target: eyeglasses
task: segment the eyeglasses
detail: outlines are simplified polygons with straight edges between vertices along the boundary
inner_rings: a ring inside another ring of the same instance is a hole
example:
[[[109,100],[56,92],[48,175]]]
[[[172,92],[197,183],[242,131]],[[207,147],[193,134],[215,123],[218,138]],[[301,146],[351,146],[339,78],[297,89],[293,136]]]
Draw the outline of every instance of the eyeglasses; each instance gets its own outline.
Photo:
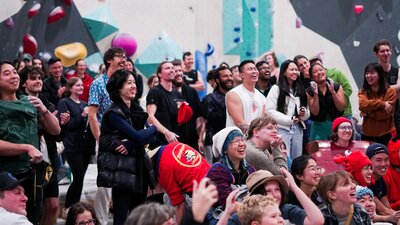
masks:
[[[243,137],[238,137],[240,138],[236,138],[229,143],[238,144],[241,143],[239,142],[244,143],[246,141]]]
[[[118,58],[127,60],[127,59],[126,55],[122,54],[115,54],[114,57],[118,57]]]
[[[80,221],[74,224],[77,225],[95,225],[96,224],[96,220],[94,219],[90,219],[86,221]]]
[[[343,126],[339,126],[339,129],[344,130],[353,130],[353,127],[350,125],[345,125]]]
[[[321,172],[321,167],[317,166],[311,166],[306,169],[308,169],[314,172]]]

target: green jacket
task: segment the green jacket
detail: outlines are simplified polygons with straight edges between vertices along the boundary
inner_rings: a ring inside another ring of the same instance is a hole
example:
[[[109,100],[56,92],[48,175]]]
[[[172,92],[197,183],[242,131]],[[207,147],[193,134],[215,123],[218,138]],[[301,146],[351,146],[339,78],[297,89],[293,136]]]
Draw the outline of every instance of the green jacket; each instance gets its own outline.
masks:
[[[345,99],[345,108],[343,116],[346,117],[352,116],[352,112],[350,100],[349,101],[350,96],[352,93],[352,88],[346,76],[340,71],[335,68],[326,68],[328,78],[332,79],[335,83],[337,83],[341,85],[344,91]]]

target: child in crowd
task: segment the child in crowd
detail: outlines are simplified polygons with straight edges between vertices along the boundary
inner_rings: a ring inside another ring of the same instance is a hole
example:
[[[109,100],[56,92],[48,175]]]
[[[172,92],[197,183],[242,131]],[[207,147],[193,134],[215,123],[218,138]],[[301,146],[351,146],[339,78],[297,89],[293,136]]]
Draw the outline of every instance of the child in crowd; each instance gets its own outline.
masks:
[[[384,216],[378,215],[376,213],[376,205],[374,202],[374,197],[373,193],[368,187],[364,187],[360,186],[357,185],[356,189],[356,193],[357,203],[365,209],[369,215],[372,221],[389,221],[387,222],[381,222],[371,223],[374,225],[390,225],[393,223],[387,223],[392,220],[396,221],[396,218],[388,216]]]
[[[269,225],[273,225],[284,224],[284,220],[283,220],[279,206],[275,198],[270,196],[254,195],[245,199],[242,205],[240,206],[238,214],[242,225],[253,225],[255,221],[256,224]]]

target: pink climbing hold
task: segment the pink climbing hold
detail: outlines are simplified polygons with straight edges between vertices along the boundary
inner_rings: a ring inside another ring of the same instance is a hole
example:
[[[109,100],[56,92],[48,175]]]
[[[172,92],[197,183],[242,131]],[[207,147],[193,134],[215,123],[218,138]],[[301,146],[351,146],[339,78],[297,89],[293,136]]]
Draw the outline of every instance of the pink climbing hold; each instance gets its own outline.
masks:
[[[50,14],[49,14],[47,22],[49,24],[53,23],[61,19],[66,15],[64,10],[62,6],[57,6],[59,7],[54,8]]]
[[[123,48],[126,52],[127,57],[130,57],[135,54],[135,53],[137,49],[137,43],[136,39],[129,34],[125,33],[120,33],[122,34],[118,34],[113,38],[112,43],[112,47],[119,47]]]
[[[39,11],[41,7],[41,4],[39,3],[35,3],[28,11],[28,18],[31,18],[38,14]]]
[[[363,11],[364,7],[365,6],[356,4],[355,6],[354,4],[354,11],[357,15],[361,13]]]
[[[35,38],[31,35],[29,34],[25,34],[23,38],[23,51],[24,53],[28,53],[32,55],[36,55],[35,54],[38,48],[37,42]]]
[[[12,29],[14,26],[14,22],[12,18],[13,17],[8,17],[10,18],[7,18],[5,22],[5,26],[10,29]]]
[[[296,20],[296,28],[300,28],[302,25],[302,21],[300,17],[297,17]]]

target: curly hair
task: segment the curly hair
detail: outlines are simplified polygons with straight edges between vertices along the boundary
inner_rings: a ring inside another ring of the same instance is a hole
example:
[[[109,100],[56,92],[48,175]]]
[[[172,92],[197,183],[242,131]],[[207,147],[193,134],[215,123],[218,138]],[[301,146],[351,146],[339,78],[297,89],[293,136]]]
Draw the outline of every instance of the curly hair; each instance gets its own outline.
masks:
[[[253,195],[248,197],[247,197],[243,202],[241,206],[239,207],[238,214],[239,219],[242,225],[249,225],[253,222],[251,221],[256,221],[260,222],[266,206],[271,206],[278,205],[277,201],[273,197],[269,196],[257,195]]]

